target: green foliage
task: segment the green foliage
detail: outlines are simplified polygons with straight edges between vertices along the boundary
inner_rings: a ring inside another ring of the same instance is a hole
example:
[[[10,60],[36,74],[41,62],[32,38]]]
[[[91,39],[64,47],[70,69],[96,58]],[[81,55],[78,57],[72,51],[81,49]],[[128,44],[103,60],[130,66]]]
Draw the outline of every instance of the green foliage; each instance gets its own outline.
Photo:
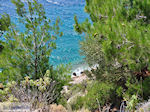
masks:
[[[107,103],[111,103],[113,102],[112,98],[113,100],[113,96],[114,94],[113,93],[115,89],[113,84],[103,83],[101,83],[97,81],[95,82],[89,83],[86,90],[87,90],[87,94],[84,95],[86,96],[81,96],[77,97],[77,98],[74,103],[71,104],[72,109],[75,110],[81,109],[83,107],[88,108],[86,109],[92,110],[92,111],[97,109],[98,107],[99,109],[99,105],[102,107],[106,105]]]
[[[85,103],[85,97],[78,96],[76,100],[76,102],[72,103],[71,106],[72,110],[78,110],[83,108]]]
[[[120,86],[122,85],[118,86],[117,84],[116,88],[117,87],[116,91],[117,95],[121,98],[128,99],[132,97],[132,95],[137,95],[142,96],[143,92],[142,94],[143,90],[142,92],[142,83],[140,83],[135,77],[131,77],[126,80],[128,81],[126,81],[124,86]]]
[[[123,98],[124,102],[125,100],[127,104],[127,108],[125,108],[129,111],[133,111],[134,112],[136,108],[137,107],[139,102],[142,102],[149,99],[150,94],[149,91],[150,90],[149,83],[149,77],[144,80],[141,79],[139,82],[135,77],[131,77],[133,78],[128,78],[128,79],[125,84],[126,88],[125,90],[123,87],[118,87],[117,91],[116,89],[117,95],[121,98]]]
[[[36,103],[36,105],[38,105],[44,103],[46,105],[56,101],[59,100],[60,96],[60,91],[62,90],[62,86],[65,84],[66,84],[68,79],[62,79],[65,81],[66,81],[65,83],[63,82],[62,83],[60,79],[55,78],[58,80],[59,80],[60,82],[59,82],[51,78],[50,77],[50,72],[48,69],[46,73],[43,77],[36,80],[34,80],[27,76],[22,81],[18,82],[12,81],[7,83],[2,91],[1,89],[0,91],[0,95],[1,93],[0,100],[1,101],[12,101],[10,102],[18,101],[23,102],[24,100],[24,98],[27,102]]]
[[[133,94],[134,95],[138,95],[142,96],[142,83],[139,82],[135,79],[128,79],[126,83],[126,87],[128,88],[125,92],[124,99],[126,97],[131,98]],[[145,90],[145,92],[146,92],[146,91]]]
[[[137,96],[136,95],[132,95],[132,96],[127,102],[127,108],[126,109],[132,112],[134,112],[136,108],[137,104],[139,101]]]
[[[85,33],[84,39],[80,42],[81,48],[81,54],[85,56],[85,59],[88,63],[90,65],[98,64],[99,65],[96,70],[92,71],[92,75],[94,75],[97,80],[104,81],[112,83],[116,86],[117,90],[116,91],[121,100],[124,95],[125,94],[131,98],[133,94],[134,95],[140,95],[142,98],[146,93],[146,100],[150,94],[142,90],[148,90],[149,88],[147,78],[142,83],[140,79],[136,81],[136,77],[142,72],[142,75],[146,74],[144,70],[147,67],[149,72],[150,58],[150,41],[149,37],[150,33],[150,17],[149,13],[150,9],[150,1],[148,0],[91,0],[86,0],[85,10],[90,16],[91,22],[87,19],[82,23],[78,23],[77,17],[75,15],[75,30],[79,33]]]
[[[25,15],[27,12],[24,7],[25,4],[20,0],[11,0],[12,3],[17,7],[16,11],[18,15],[22,17],[25,16]],[[27,0],[28,4],[30,9],[29,10],[31,14],[31,10],[33,15],[33,8],[31,6],[31,2],[28,1],[30,0]],[[36,2],[34,1],[34,3],[38,3]]]
[[[113,70],[120,67],[122,67],[122,71],[126,72],[126,68],[131,71],[139,71],[144,68],[144,67],[149,66],[149,42],[150,40],[148,38],[149,34],[150,26],[149,24],[146,25],[141,23],[148,22],[149,20],[149,15],[147,11],[148,10],[150,10],[150,8],[148,8],[150,2],[146,0],[141,1],[139,0],[133,0],[133,4],[131,8],[130,5],[130,1],[128,0],[106,0],[108,1],[102,0],[87,0],[85,8],[86,12],[90,15],[92,21],[92,25],[87,19],[86,21],[80,24],[77,22],[77,18],[75,16],[75,25],[76,31],[85,33],[85,37],[83,41],[81,41],[81,48],[82,52],[81,53],[86,56],[86,59],[89,64],[93,64],[97,63],[100,65],[99,68],[103,72],[99,74],[103,74],[105,71],[109,73],[116,70]],[[146,20],[145,21],[141,21],[141,20],[134,16],[146,16]],[[126,18],[131,18],[129,17],[134,18],[129,20]],[[133,12],[137,12],[134,14],[129,14]]]
[[[128,78],[128,79],[125,84],[125,85],[127,89],[122,89],[124,88],[120,87],[117,89],[117,93],[118,95],[123,97],[126,98],[131,98],[133,94],[134,95],[140,95],[138,96],[142,99],[140,100],[145,100],[149,99],[149,94],[150,96],[149,89],[150,91],[149,82],[150,78],[149,77],[144,79],[145,80],[141,79],[140,80],[139,82],[135,77],[131,77],[133,78]]]
[[[82,107],[83,105],[81,104],[80,106],[80,100],[78,103],[78,98],[80,98],[80,95],[84,95],[86,93],[87,85],[91,84],[91,82],[87,80],[84,80],[84,81],[78,84],[68,84],[67,87],[67,91],[62,91],[61,94],[62,92],[61,97],[61,98],[59,102],[60,104],[68,108],[68,105],[70,105],[73,110],[77,110],[79,109],[78,106]],[[82,101],[81,103],[83,103]]]
[[[98,102],[99,102],[101,107],[103,107],[105,104],[110,103],[111,103],[111,98],[112,92],[114,88],[112,84],[103,83],[97,82],[93,83],[91,86],[90,84],[87,90],[88,92],[86,96],[85,97],[85,101],[86,99],[85,103],[85,107],[91,110],[97,109],[99,105]]]
[[[11,20],[10,21],[10,16],[7,14],[3,14],[5,15],[1,15],[0,22],[0,38],[4,32],[5,31],[7,30],[10,24]]]
[[[88,84],[93,83],[87,80],[85,80],[81,83],[77,84],[71,86],[70,89],[72,91],[74,91],[79,92],[79,91],[84,93],[86,91],[87,87],[87,85],[90,85]],[[73,93],[72,92],[72,94],[73,94]]]
[[[124,92],[123,88],[122,87],[118,87],[116,90],[117,95],[120,97],[122,97],[122,96]]]
[[[128,21],[134,20],[136,18],[140,20],[142,22],[149,23],[150,21],[149,22],[150,17],[149,13],[150,9],[149,6],[150,8],[150,2],[147,0],[139,1],[141,0],[129,0],[131,1],[127,0],[124,0],[123,2],[124,8],[122,12],[125,16]]]
[[[50,78],[51,78],[56,81],[60,83],[61,84],[63,84],[61,86],[67,85],[70,80],[71,80],[71,76],[67,74],[69,74],[71,70],[71,69],[70,65],[65,65],[61,64],[57,66],[56,69],[51,68],[48,72],[49,72],[49,74]]]
[[[1,93],[0,100],[0,101],[5,102],[3,101],[8,101],[13,102],[14,101],[18,101],[11,93],[11,89],[16,87],[16,83],[17,82],[14,81],[10,82],[5,85],[3,90],[0,90],[0,95]]]
[[[143,99],[146,100],[149,98],[150,94],[150,85],[149,87],[150,83],[150,77],[146,78],[146,79],[142,81],[142,88],[141,86],[143,93]]]
[[[61,97],[60,93],[62,90],[64,85],[67,85],[70,80],[70,76],[68,75],[70,72],[70,66],[59,65],[54,69],[52,65],[50,64],[49,59],[51,53],[53,49],[56,49],[56,45],[55,40],[63,35],[63,33],[59,31],[60,19],[58,18],[54,24],[51,24],[51,19],[47,18],[45,13],[44,8],[41,4],[39,4],[37,0],[33,0],[31,3],[30,0],[27,0],[27,2],[23,2],[20,0],[12,0],[12,2],[16,7],[16,11],[19,17],[18,22],[21,22],[22,27],[26,30],[22,31],[15,26],[12,22],[7,30],[7,33],[2,36],[6,39],[2,41],[3,49],[0,55],[0,68],[3,72],[0,72],[0,82],[7,86],[2,90],[0,91],[2,95],[0,98],[1,101],[8,100],[11,95],[11,100],[15,96],[14,90],[18,92],[22,90],[22,89],[27,90],[29,89],[32,94],[29,95],[35,95],[37,91],[39,94],[38,98],[43,98],[42,101],[45,100],[48,104],[53,102],[58,103]],[[12,81],[17,83],[13,89],[8,87]],[[39,95],[43,95],[48,93],[48,97],[45,99]],[[10,91],[5,91],[5,89],[9,90]],[[28,96],[26,92],[24,94]],[[51,100],[50,102],[47,100]],[[27,8],[24,7],[27,6]],[[24,79],[25,76],[25,81]],[[35,99],[38,100],[40,99]]]
[[[49,59],[52,50],[57,48],[56,47],[55,38],[62,36],[62,32],[59,32],[59,26],[60,22],[59,17],[54,24],[51,24],[51,20],[47,18],[43,7],[41,3],[40,5],[37,0],[33,0],[33,2],[30,2],[30,0],[27,0],[27,2],[23,2],[20,0],[12,0],[12,2],[16,7],[16,11],[19,17],[19,21],[24,29],[25,29],[23,32],[19,29],[13,24],[11,23],[9,29],[5,35],[4,34],[5,41],[3,41],[3,44],[4,48],[1,54],[0,55],[0,67],[2,70],[2,80],[0,81],[13,80],[22,80],[24,76],[29,76],[34,79],[36,79],[42,76],[43,76],[46,71],[47,70],[53,68],[50,66]],[[27,8],[23,7],[27,4]]]
[[[64,66],[66,65],[58,65],[56,69],[52,69],[52,68],[45,73],[50,75],[48,76],[53,80],[57,82],[57,86],[56,86],[58,93],[62,93],[60,92],[63,90],[63,86],[65,86],[69,85],[70,80],[71,82],[71,76],[67,74],[69,74],[71,70],[70,71],[71,67],[69,67],[69,65]],[[59,102],[63,102],[63,96],[60,94],[57,96],[56,102],[58,103]]]

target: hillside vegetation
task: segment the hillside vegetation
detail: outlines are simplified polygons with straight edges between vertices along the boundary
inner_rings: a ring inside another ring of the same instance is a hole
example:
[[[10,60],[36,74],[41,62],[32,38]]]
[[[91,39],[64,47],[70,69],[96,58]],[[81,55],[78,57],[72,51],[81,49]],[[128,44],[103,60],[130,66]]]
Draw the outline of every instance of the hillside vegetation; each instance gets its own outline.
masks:
[[[63,33],[59,31],[60,21],[59,17],[53,25],[50,19],[46,17],[46,14],[43,6],[36,0],[24,2],[20,0],[11,0],[16,7],[19,22],[25,27],[25,32],[17,29],[16,25],[11,22],[11,18],[6,14],[0,17],[0,87],[0,102],[31,102],[33,111],[34,110],[46,112],[112,112],[120,111],[121,112],[150,112],[150,106],[149,102],[150,92],[150,0],[86,0],[85,11],[90,17],[80,24],[79,19],[77,14],[74,18],[75,23],[74,26],[75,31],[83,36],[80,42],[80,51],[81,55],[85,56],[84,60],[91,68],[91,70],[86,70],[82,72],[80,76],[72,76],[68,75],[70,72],[70,65],[60,65],[54,69],[49,60],[52,51],[57,48],[56,45],[56,41],[57,37],[61,37]],[[91,67],[97,65],[94,69]],[[26,4],[28,8],[24,8]]]

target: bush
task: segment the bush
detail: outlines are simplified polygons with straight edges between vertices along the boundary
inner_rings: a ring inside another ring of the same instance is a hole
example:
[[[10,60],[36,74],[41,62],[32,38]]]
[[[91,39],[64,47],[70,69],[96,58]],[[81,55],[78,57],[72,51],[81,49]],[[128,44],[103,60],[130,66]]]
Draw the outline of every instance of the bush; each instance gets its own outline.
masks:
[[[136,95],[132,95],[132,96],[129,100],[128,98],[127,105],[126,109],[131,112],[134,112],[139,101],[138,97]]]
[[[145,100],[149,99],[150,95],[150,77],[149,77],[144,80],[143,81],[142,90],[143,88],[143,96],[144,100]]]
[[[119,96],[124,99],[124,102],[125,100],[127,107],[125,108],[129,111],[135,111],[136,107],[137,107],[139,102],[142,102],[149,99],[150,93],[150,88],[149,84],[150,78],[148,77],[143,80],[142,78],[139,80],[138,80],[134,77],[130,78],[132,77],[128,78],[128,79],[125,84],[126,85],[126,89],[121,88],[123,87],[118,87],[117,92],[118,96]]]
[[[145,78],[144,80],[142,79],[138,80],[134,77],[130,77],[130,79],[129,77],[125,84],[126,88],[127,89],[121,88],[123,87],[118,87],[117,92],[118,96],[120,96],[127,99],[130,99],[133,95],[137,95],[140,99],[141,101],[144,100],[148,100],[150,95],[150,90],[149,92],[150,88],[150,85],[149,87],[150,83],[150,77]]]
[[[99,108],[99,104],[102,107],[108,103],[114,102],[112,100],[114,89],[114,88],[113,84],[103,83],[96,81],[97,82],[90,83],[87,88],[87,92],[88,91],[86,95],[84,96],[79,96],[71,106],[73,110],[78,110],[82,108],[83,107],[84,107],[90,110],[95,110]]]
[[[108,103],[111,103],[111,97],[113,96],[111,96],[114,89],[114,86],[111,84],[105,83],[95,82],[91,85],[89,85],[88,90],[87,88],[88,92],[84,99],[85,99],[85,107],[91,110],[99,109],[98,108],[100,103],[101,108],[102,107]]]
[[[84,106],[85,101],[85,97],[79,96],[78,96],[75,101],[75,103],[74,101],[71,105],[72,110],[78,110],[83,108]]]
[[[48,72],[50,79],[51,79],[57,82],[57,90],[58,92],[61,93],[62,89],[63,91],[63,86],[67,86],[69,83],[70,80],[71,82],[71,76],[67,74],[69,74],[71,70],[69,69],[72,68],[68,65],[64,66],[66,65],[62,65],[64,64],[58,66],[54,69],[52,66],[50,70],[48,70]],[[64,96],[60,96],[62,95],[60,94],[59,95],[57,98],[55,102],[57,103],[61,101],[59,100],[63,98],[60,97],[63,97]]]
[[[87,91],[86,92],[87,86],[90,82],[87,81],[89,80],[85,80],[81,83],[77,84],[75,84],[68,86],[68,91],[66,94],[65,91],[62,95],[61,103],[60,101],[59,103],[66,107],[68,106],[69,104],[69,108],[71,106],[72,109],[75,110],[81,109],[83,106],[83,101],[84,103],[83,96],[85,96]],[[66,104],[68,103],[68,105]]]
[[[60,92],[62,87],[61,86],[67,83],[67,81],[64,83],[60,82],[63,80],[59,80],[61,81],[59,82],[50,78],[50,72],[48,69],[46,73],[43,77],[36,80],[29,79],[31,78],[27,76],[23,81],[18,82],[12,81],[7,83],[2,91],[1,89],[0,91],[0,95],[1,93],[0,100],[1,101],[8,101],[15,102],[13,101],[26,102],[30,102],[35,110],[35,108],[38,108],[42,106],[45,106],[52,103],[57,102],[60,98]],[[64,80],[65,82],[65,79]]]

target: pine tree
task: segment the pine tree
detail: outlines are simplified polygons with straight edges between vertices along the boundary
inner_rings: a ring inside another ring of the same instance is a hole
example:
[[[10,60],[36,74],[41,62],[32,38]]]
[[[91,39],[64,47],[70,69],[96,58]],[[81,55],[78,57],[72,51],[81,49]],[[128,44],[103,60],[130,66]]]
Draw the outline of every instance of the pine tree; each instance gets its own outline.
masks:
[[[91,0],[86,0],[85,10],[90,16],[91,22],[87,19],[84,23],[79,24],[76,15],[75,18],[75,30],[80,33],[84,33],[85,35],[84,39],[81,42],[81,46],[82,54],[85,55],[87,62],[92,65],[95,64],[99,64],[98,74],[96,74],[97,78],[102,80],[106,78],[106,76],[111,77],[114,79],[120,80],[120,77],[124,78],[123,74],[127,73],[136,74],[136,75],[142,71],[149,71],[150,69],[150,41],[149,37],[150,33],[150,1],[148,0]],[[115,79],[118,74],[119,76]]]
[[[7,32],[4,36],[5,40],[3,44],[4,48],[4,49],[0,55],[0,68],[2,68],[2,78],[5,80],[19,80],[26,76],[30,76],[31,78],[36,79],[45,74],[46,70],[50,69],[51,67],[49,63],[49,58],[52,50],[56,48],[55,38],[56,40],[58,36],[62,36],[62,34],[59,30],[59,25],[60,21],[58,18],[56,21],[52,26],[51,21],[51,20],[47,18],[45,14],[44,7],[40,4],[39,4],[37,0],[33,0],[33,3],[28,0],[26,1],[28,2],[23,2],[20,0],[12,0],[12,2],[16,7],[16,11],[19,17],[19,21],[22,26],[21,30],[20,28],[19,30],[15,25],[11,23],[11,24],[8,31]],[[22,27],[25,30],[21,32]],[[24,6],[27,5],[27,7]]]

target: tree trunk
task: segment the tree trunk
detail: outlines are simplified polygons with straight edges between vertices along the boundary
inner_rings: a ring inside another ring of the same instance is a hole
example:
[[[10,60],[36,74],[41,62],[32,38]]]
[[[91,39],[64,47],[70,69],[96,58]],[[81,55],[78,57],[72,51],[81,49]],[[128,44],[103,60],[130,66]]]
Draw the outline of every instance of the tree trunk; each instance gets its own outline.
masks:
[[[34,69],[35,73],[35,80],[38,76],[37,77],[38,72],[38,56],[37,51],[38,53],[37,42],[37,37],[35,33],[35,28],[34,31],[34,44],[35,58],[35,71]]]

